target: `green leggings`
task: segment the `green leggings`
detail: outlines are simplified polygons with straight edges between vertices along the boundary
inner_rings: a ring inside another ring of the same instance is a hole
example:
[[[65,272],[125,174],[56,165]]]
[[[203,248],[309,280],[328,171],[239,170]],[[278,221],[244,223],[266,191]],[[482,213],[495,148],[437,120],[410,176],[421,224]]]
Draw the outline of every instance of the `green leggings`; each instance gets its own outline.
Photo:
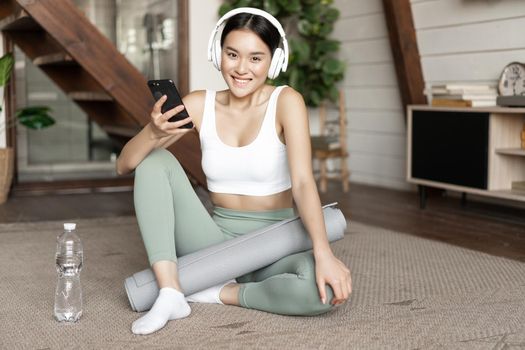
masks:
[[[177,256],[182,256],[294,216],[293,208],[259,212],[234,210],[216,207],[211,217],[194,191],[185,173],[176,158],[169,152],[163,149],[158,149],[150,153],[138,166],[135,173],[134,201],[137,218],[150,264],[163,260],[177,261]],[[239,299],[241,306],[284,315],[315,315],[329,311],[332,307],[329,303],[322,305],[316,284],[314,259],[311,250],[287,256],[266,267],[237,278],[240,284]],[[327,286],[327,301],[331,300],[334,292]]]

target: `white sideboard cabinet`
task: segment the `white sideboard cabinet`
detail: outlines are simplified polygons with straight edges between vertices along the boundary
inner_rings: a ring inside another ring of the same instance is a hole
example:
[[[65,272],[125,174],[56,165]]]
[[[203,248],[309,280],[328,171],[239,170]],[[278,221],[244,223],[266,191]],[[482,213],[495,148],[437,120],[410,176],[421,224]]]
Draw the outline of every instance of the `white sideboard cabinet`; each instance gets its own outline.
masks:
[[[525,123],[525,108],[513,108],[491,107],[478,108],[462,107],[436,107],[424,105],[409,105],[407,112],[407,181],[419,185],[420,205],[424,209],[426,200],[425,187],[433,187],[462,192],[464,201],[468,193],[520,201],[525,201],[525,191],[512,189],[512,182],[525,181],[525,149],[521,148],[522,143],[521,136]]]

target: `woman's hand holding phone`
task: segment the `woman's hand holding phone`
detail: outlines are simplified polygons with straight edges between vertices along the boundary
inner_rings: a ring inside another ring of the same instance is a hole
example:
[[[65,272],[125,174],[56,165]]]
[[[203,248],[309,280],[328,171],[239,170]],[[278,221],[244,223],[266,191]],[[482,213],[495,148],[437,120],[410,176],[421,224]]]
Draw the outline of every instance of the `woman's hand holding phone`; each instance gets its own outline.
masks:
[[[162,106],[165,102],[168,96],[164,95],[155,103],[151,113],[151,120],[150,125],[155,138],[160,139],[167,136],[176,135],[182,135],[193,130],[192,128],[180,128],[192,121],[190,117],[177,121],[171,122],[167,121],[184,110],[184,105],[180,105],[167,111],[162,114]]]

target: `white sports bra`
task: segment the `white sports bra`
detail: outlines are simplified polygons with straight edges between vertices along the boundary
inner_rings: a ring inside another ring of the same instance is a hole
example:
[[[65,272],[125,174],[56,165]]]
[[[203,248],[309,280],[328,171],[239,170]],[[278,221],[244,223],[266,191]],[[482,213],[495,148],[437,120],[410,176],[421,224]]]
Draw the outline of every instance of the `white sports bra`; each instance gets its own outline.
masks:
[[[270,97],[263,121],[257,137],[248,145],[238,147],[230,146],[222,142],[217,133],[216,128],[215,103],[216,92],[208,90],[206,92],[204,111],[199,135],[202,149],[202,167],[207,179],[208,188],[211,192],[220,193],[260,196],[275,194],[291,188],[291,184],[286,147],[279,138],[275,129],[275,121],[277,100],[279,94],[285,86],[281,86],[274,89]]]

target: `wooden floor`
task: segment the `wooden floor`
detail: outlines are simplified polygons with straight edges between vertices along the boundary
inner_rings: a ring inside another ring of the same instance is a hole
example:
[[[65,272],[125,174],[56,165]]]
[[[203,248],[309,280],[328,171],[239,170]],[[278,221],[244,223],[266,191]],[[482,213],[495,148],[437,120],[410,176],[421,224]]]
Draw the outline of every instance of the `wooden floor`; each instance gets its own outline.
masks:
[[[374,187],[352,184],[349,193],[343,194],[339,185],[334,183],[329,185],[329,191],[321,197],[323,203],[338,201],[340,207],[350,221],[356,221],[472,249],[525,262],[525,209],[519,209],[469,200],[464,208],[459,198],[434,194],[428,198],[426,209],[420,209],[418,195],[414,192],[397,191]],[[72,220],[80,218],[106,217],[126,215],[134,215],[132,192],[28,196],[15,196],[10,198],[6,204],[0,206],[0,222],[21,222],[47,220]]]

